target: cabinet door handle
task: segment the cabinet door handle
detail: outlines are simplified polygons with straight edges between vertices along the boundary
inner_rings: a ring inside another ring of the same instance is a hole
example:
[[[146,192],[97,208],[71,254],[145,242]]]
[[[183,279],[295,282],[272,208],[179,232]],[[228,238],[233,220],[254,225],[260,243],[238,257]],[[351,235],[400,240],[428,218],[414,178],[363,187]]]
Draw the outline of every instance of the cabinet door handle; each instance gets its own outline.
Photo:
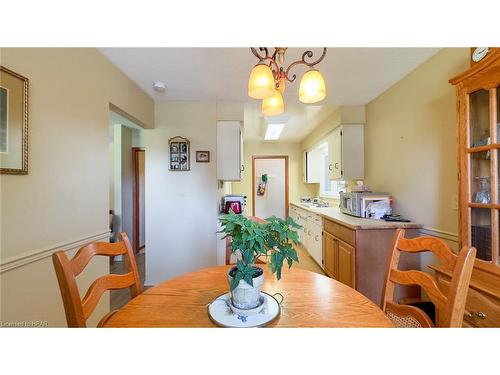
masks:
[[[475,317],[477,317],[484,320],[487,316],[488,315],[481,311],[475,312],[470,312],[466,311],[464,315],[468,318],[471,319],[475,319]]]
[[[332,171],[332,166],[333,165],[329,164],[329,170]]]
[[[244,165],[241,165],[241,171],[244,171],[245,168]]]
[[[309,235],[311,235],[311,231],[309,229],[308,234]]]
[[[481,319],[484,319],[482,320],[486,319],[487,315],[483,312],[479,311],[480,312],[476,312],[475,315]]]
[[[335,163],[335,169],[338,169],[338,163]]]
[[[319,241],[319,237],[317,234],[315,237],[316,242],[317,241]]]

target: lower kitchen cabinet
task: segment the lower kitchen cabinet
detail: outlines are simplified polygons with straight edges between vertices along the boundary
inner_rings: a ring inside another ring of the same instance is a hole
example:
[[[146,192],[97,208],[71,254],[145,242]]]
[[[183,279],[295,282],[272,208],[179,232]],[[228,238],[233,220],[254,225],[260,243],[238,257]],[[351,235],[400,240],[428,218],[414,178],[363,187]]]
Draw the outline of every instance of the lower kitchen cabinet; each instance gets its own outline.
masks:
[[[355,248],[339,240],[338,243],[337,262],[338,266],[337,276],[337,280],[351,287],[355,288]]]
[[[355,248],[344,242],[327,232],[323,232],[323,249],[324,253],[323,257],[324,261],[323,267],[326,274],[347,285],[355,289]]]
[[[335,254],[338,250],[338,245],[337,240],[333,236],[326,232],[323,232],[323,266],[324,270],[328,276],[335,278],[336,274],[336,269]]]

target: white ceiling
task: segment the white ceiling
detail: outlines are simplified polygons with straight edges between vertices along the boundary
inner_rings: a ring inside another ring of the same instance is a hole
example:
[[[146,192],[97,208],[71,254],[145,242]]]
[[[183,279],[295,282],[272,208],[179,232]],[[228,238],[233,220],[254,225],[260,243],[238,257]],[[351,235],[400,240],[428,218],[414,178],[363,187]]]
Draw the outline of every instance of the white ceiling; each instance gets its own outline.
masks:
[[[250,70],[257,63],[257,59],[248,48],[99,48],[100,52],[157,101],[168,100],[225,100],[245,102],[245,135],[252,138],[260,137],[260,128],[263,120],[259,110],[260,102],[247,96],[247,81]],[[298,101],[298,88],[301,76],[306,70],[306,66],[296,66],[291,73],[297,74],[297,80],[293,83],[287,83],[285,99],[290,120],[280,139],[291,141],[299,141],[338,106],[366,104],[383,92],[437,52],[439,48],[329,48],[325,58],[317,67],[323,73],[327,87],[327,98],[316,105],[304,105]],[[285,57],[285,65],[301,58],[304,48],[288,48]],[[166,93],[157,93],[152,88],[152,83],[159,79],[166,84]],[[322,48],[311,48],[316,57],[320,55]]]

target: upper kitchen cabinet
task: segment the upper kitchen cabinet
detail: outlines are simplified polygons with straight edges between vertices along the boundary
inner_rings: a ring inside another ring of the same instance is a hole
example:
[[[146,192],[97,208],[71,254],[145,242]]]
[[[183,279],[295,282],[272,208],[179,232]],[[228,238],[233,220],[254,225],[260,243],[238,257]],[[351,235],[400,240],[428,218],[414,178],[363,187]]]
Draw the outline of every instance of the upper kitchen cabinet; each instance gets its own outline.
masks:
[[[328,175],[330,180],[349,180],[364,179],[364,125],[339,125],[328,137]]]
[[[323,154],[320,149],[317,148],[304,152],[304,163],[303,161],[304,169],[304,183],[320,183],[322,174],[322,168],[323,164],[321,159]]]
[[[224,181],[241,181],[243,169],[243,145],[241,125],[241,121],[217,121],[217,179]]]

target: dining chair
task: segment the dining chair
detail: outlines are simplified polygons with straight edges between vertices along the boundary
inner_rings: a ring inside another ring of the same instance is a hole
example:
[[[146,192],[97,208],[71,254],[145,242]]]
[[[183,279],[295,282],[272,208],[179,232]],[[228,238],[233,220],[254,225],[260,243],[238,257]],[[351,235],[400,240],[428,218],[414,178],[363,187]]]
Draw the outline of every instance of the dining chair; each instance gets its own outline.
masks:
[[[405,231],[398,228],[393,239],[391,254],[386,276],[382,300],[382,309],[396,327],[461,327],[464,313],[467,294],[476,254],[476,248],[463,246],[458,255],[454,254],[444,242],[434,237],[426,236],[409,239],[404,237]],[[447,295],[440,290],[435,280],[430,274],[417,270],[399,270],[398,266],[401,252],[410,253],[419,253],[431,251],[452,273],[451,283]],[[419,285],[426,293],[436,308],[436,323],[434,324],[427,314],[422,310],[415,306],[401,304],[394,301],[394,294],[395,284],[406,285]]]
[[[101,242],[95,242],[80,248],[73,258],[69,260],[65,251],[58,251],[52,255],[53,262],[63,301],[68,327],[86,327],[86,321],[93,312],[103,293],[108,290],[130,288],[132,298],[142,293],[142,288],[134,254],[126,233],[122,232],[119,236],[120,241],[115,243]],[[129,272],[124,274],[110,274],[100,277],[93,282],[82,299],[78,290],[76,277],[83,271],[92,258],[97,255],[110,257],[123,255]],[[114,310],[104,316],[98,324],[101,328],[106,322],[117,310]]]

